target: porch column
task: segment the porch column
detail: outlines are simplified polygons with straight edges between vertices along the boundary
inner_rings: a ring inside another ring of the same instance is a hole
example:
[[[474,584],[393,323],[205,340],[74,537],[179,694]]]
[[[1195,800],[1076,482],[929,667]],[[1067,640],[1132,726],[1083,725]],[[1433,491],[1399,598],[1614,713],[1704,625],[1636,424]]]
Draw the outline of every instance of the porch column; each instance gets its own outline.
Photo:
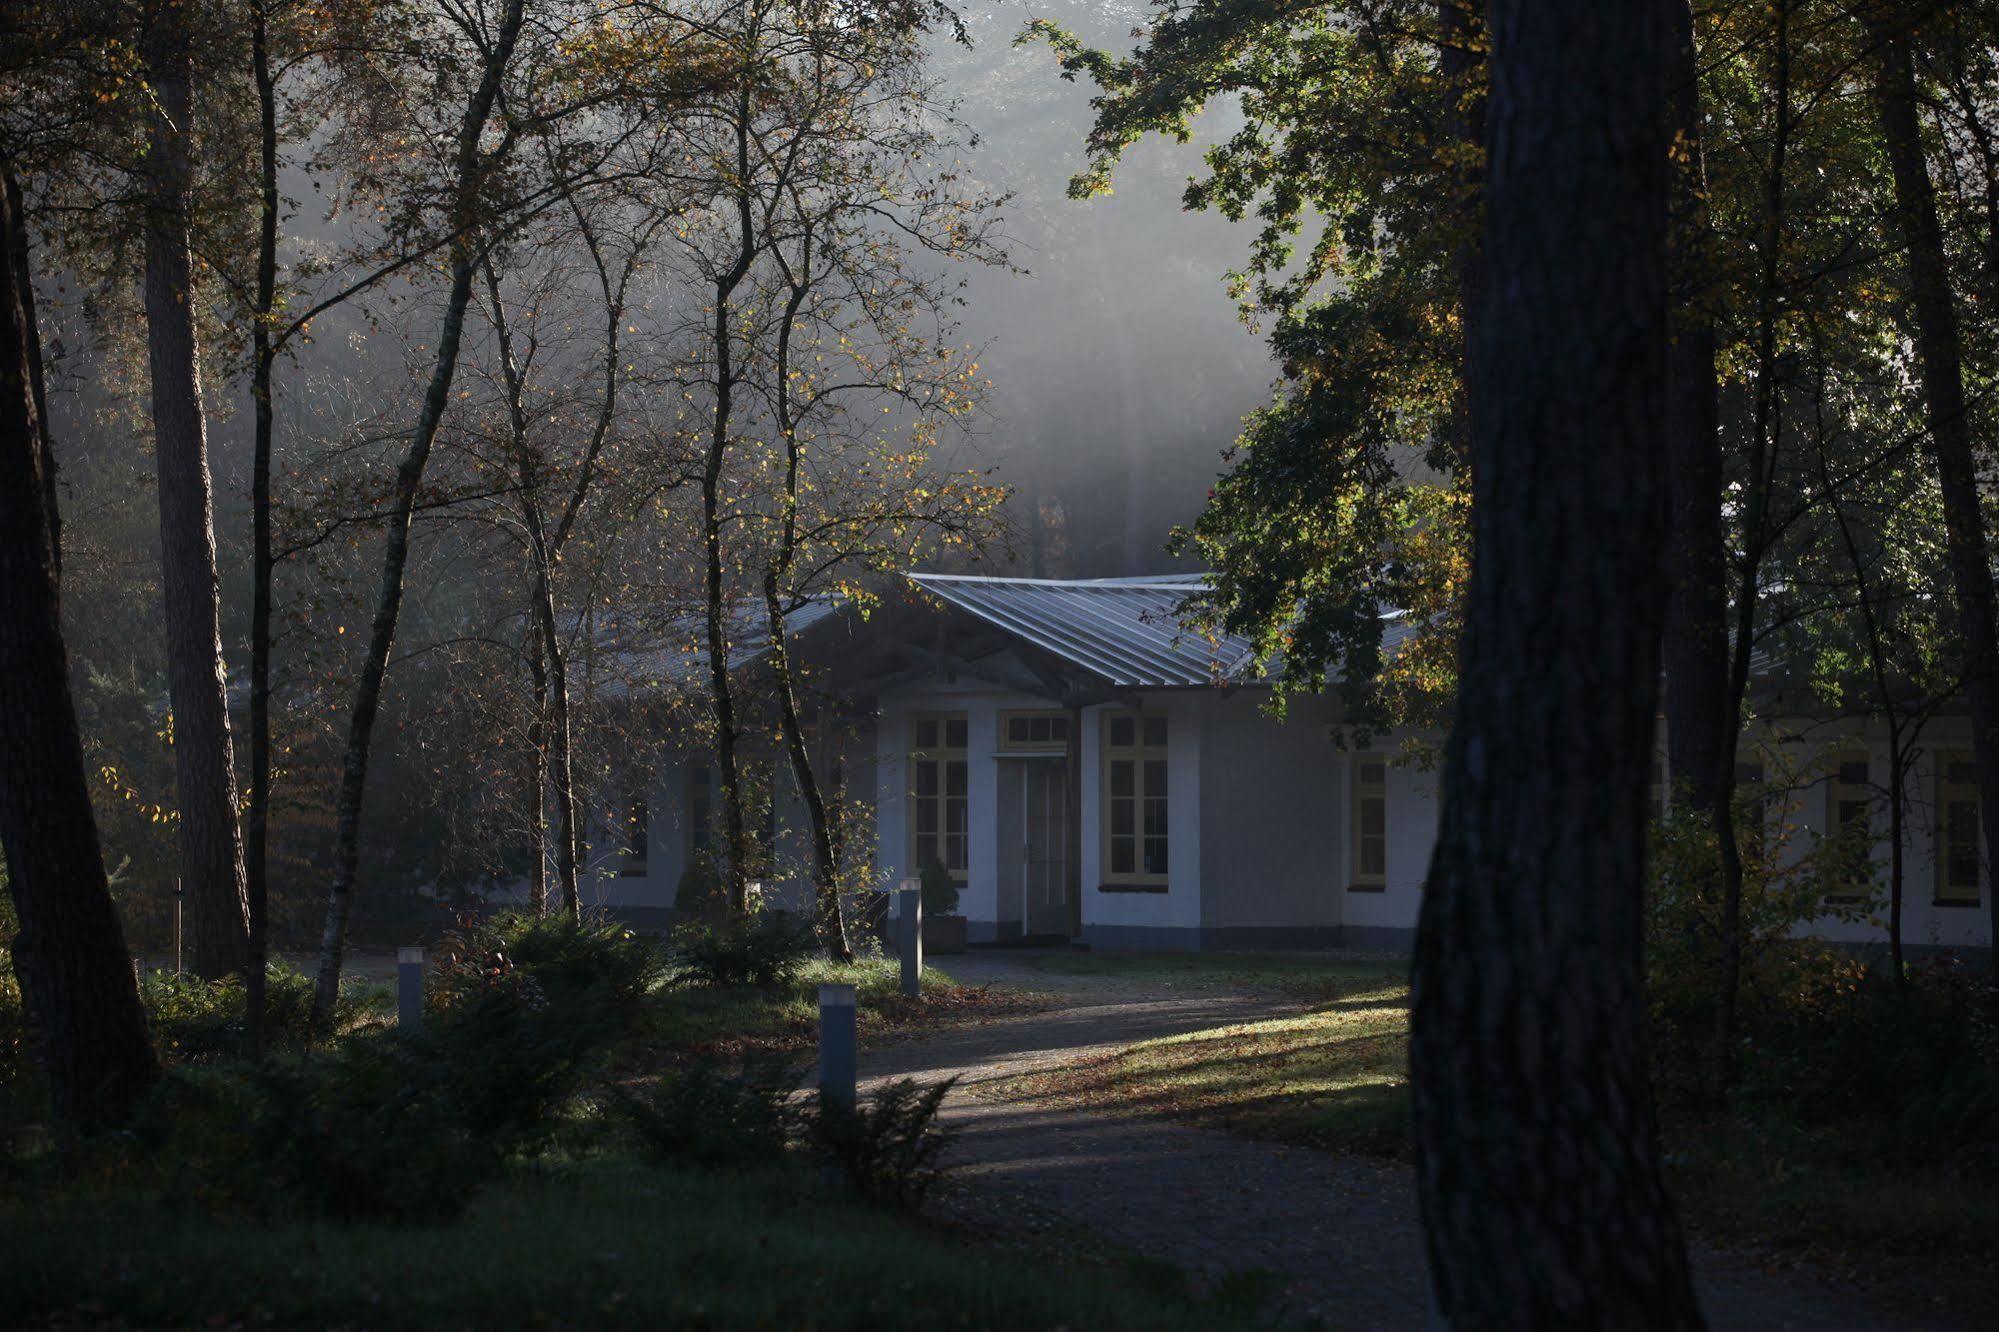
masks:
[[[1082,839],[1081,822],[1083,770],[1082,755],[1084,714],[1081,708],[1070,708],[1069,713],[1069,740],[1066,753],[1065,868],[1065,886],[1068,902],[1069,931],[1071,938],[1080,937],[1082,930],[1082,887],[1081,860]]]

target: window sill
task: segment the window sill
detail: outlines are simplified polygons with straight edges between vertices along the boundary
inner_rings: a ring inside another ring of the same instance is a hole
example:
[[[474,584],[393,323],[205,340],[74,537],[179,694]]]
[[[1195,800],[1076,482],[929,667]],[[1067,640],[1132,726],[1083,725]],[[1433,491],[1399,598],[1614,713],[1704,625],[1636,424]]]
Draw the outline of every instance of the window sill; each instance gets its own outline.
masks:
[[[1169,891],[1169,885],[1163,881],[1156,883],[1104,883],[1099,885],[1098,891],[1104,893],[1137,893],[1164,894]]]
[[[1931,905],[1936,908],[1949,909],[1979,909],[1983,904],[1983,898],[1978,899],[1956,899],[1952,900],[1938,899],[1933,899]]]
[[[649,870],[645,865],[624,867],[619,870],[618,878],[643,878],[648,876]]]
[[[1355,893],[1384,894],[1386,890],[1386,884],[1350,884],[1347,889],[1348,892]]]

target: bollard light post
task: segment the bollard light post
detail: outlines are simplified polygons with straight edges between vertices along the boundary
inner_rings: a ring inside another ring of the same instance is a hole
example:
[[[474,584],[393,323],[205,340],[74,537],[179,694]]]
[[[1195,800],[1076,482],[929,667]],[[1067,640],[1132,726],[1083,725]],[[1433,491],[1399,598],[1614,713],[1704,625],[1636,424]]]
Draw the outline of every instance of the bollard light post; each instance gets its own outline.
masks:
[[[819,1089],[823,1100],[851,1111],[856,1106],[857,1052],[856,990],[853,984],[824,984],[819,987],[820,1018]]]
[[[907,997],[914,998],[920,996],[923,961],[922,954],[922,921],[920,880],[906,878],[897,896],[898,941],[901,963],[901,991]]]
[[[420,947],[407,947],[398,949],[397,966],[397,1000],[398,1024],[401,1029],[413,1033],[420,1029],[422,1023],[424,950]]]

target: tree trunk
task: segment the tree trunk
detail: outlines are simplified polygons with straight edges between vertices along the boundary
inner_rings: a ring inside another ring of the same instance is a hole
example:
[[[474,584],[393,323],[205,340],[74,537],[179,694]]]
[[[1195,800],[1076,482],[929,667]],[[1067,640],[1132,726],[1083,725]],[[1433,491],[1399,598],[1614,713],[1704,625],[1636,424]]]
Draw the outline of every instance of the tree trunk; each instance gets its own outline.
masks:
[[[190,42],[181,5],[165,4],[155,10],[145,36],[145,55],[156,109],[148,127],[144,283],[160,515],[161,556],[181,864],[186,902],[187,953],[195,974],[211,979],[245,970],[249,957],[245,868],[238,824],[220,628],[220,600],[210,474],[206,450],[189,228],[193,164]]]
[[[1711,308],[1711,232],[1693,20],[1688,0],[1665,0],[1670,27],[1667,80],[1670,133],[1675,137],[1669,239],[1673,324],[1668,363],[1667,437],[1669,514],[1667,612],[1664,644],[1665,704],[1669,773],[1691,810],[1712,811],[1718,798],[1718,777],[1730,748],[1724,692],[1727,664],[1723,474],[1714,329]]]
[[[1869,24],[1875,48],[1877,112],[1894,180],[1899,225],[1906,248],[1916,347],[1929,420],[1928,447],[1938,476],[1945,519],[1947,553],[1958,610],[1964,686],[1970,705],[1983,834],[1981,859],[1991,938],[1999,946],[1999,893],[1993,890],[1990,856],[1999,843],[1999,619],[1964,387],[1958,323],[1934,192],[1922,144],[1912,57],[1906,27],[1876,19]]]
[[[59,519],[54,500],[54,459],[46,429],[26,230],[18,188],[9,172],[0,191],[0,229],[6,248],[0,267],[0,755],[0,832],[19,929],[13,944],[14,964],[50,1083],[54,1119],[91,1129],[121,1121],[158,1074],[116,910],[110,896],[91,804],[61,628],[59,597]]]
[[[548,901],[546,797],[547,753],[546,745],[547,689],[546,669],[542,657],[543,646],[538,628],[530,634],[529,653],[534,713],[529,729],[530,762],[527,805],[530,856],[528,891],[530,912],[539,920],[548,914]]]
[[[839,962],[853,961],[839,893],[838,862],[831,817],[812,762],[799,709],[784,627],[784,615],[779,596],[777,576],[773,572],[765,577],[764,598],[771,643],[771,668],[780,711],[780,723],[795,782],[807,811],[812,844],[817,928],[828,957]]]
[[[1679,1226],[1663,1185],[1645,1047],[1640,941],[1647,782],[1662,637],[1662,469],[1666,350],[1664,26],[1656,10],[1576,0],[1493,0],[1485,245],[1490,295],[1474,357],[1473,467],[1479,485],[1460,695],[1445,768],[1442,822],[1418,929],[1411,1061],[1422,1210],[1438,1310],[1451,1328],[1698,1328]]]
[[[272,380],[276,352],[270,324],[275,304],[279,207],[275,82],[269,60],[266,4],[260,0],[252,6],[252,63],[260,110],[260,213],[251,392],[254,416],[252,491],[253,536],[249,722],[250,786],[244,831],[249,960],[246,982],[246,1028],[251,1059],[262,1058],[267,1000],[268,916],[268,834],[270,811],[270,669],[273,580],[271,467],[274,426]]]
[[[462,120],[455,167],[451,280],[431,376],[408,450],[398,470],[394,508],[387,522],[382,579],[369,642],[355,689],[336,804],[333,870],[315,988],[313,1027],[322,1035],[330,1029],[344,955],[345,934],[357,865],[361,808],[383,682],[398,623],[414,506],[434,439],[446,409],[480,254],[474,227],[484,167],[479,145],[523,24],[525,0],[509,0]]]

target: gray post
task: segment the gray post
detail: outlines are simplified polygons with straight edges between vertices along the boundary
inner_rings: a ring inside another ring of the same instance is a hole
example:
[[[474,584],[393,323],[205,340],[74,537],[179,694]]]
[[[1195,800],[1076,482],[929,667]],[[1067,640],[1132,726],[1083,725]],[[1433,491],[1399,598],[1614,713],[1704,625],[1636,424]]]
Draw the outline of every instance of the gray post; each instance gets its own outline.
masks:
[[[920,993],[923,962],[922,955],[921,885],[912,887],[913,880],[905,880],[903,889],[898,893],[899,948],[901,963],[901,991],[907,997],[916,998]]]
[[[856,1104],[857,1055],[856,990],[853,984],[822,984],[819,988],[820,1016],[819,1089],[823,1099],[852,1111]]]
[[[398,949],[397,966],[398,1026],[407,1031],[414,1032],[420,1029],[422,1020],[424,950],[418,946]]]

